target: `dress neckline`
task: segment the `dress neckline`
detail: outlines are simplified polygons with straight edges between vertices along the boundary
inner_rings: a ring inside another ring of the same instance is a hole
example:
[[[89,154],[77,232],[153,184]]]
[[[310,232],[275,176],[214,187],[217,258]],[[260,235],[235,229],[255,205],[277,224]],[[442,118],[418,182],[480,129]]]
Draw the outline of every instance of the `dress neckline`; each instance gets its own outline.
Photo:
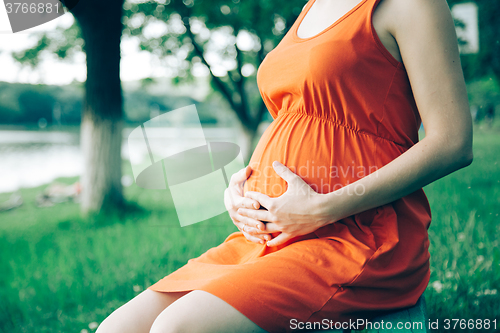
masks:
[[[305,17],[309,11],[316,1],[317,0],[310,0],[311,4],[306,7],[303,11],[295,27],[292,35],[294,40],[301,42],[304,42],[315,38],[325,33],[331,29],[349,16],[353,13],[364,4],[368,0],[362,0],[356,5],[338,19],[326,28],[317,34],[307,38],[303,38],[299,37],[297,33],[299,28]]]

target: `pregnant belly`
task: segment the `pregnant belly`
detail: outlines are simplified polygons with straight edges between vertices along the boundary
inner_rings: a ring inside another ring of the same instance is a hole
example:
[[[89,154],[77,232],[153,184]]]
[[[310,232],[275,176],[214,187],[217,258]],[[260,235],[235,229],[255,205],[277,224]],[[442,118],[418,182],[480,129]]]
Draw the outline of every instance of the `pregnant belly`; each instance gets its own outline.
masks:
[[[266,130],[260,140],[250,160],[250,165],[253,170],[244,187],[244,191],[257,191],[273,197],[279,196],[287,190],[287,182],[276,174],[272,166],[273,161],[279,161],[289,168],[298,175],[318,193],[326,193],[341,189],[346,185],[362,178],[378,169],[402,153],[403,149],[388,141],[381,140],[375,136],[366,135],[338,125],[326,120],[298,113],[291,113],[277,118]],[[363,188],[356,188],[356,192],[362,192]]]

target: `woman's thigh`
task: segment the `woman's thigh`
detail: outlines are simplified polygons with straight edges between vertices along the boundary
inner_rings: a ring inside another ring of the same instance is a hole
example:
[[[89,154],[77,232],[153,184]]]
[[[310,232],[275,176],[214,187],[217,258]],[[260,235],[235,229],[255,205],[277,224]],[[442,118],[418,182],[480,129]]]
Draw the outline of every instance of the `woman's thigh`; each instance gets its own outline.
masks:
[[[101,323],[96,333],[125,333],[129,332],[140,333],[148,333],[154,321],[161,312],[175,301],[190,292],[163,293],[150,290],[147,289],[137,296],[116,310]]]
[[[150,333],[190,332],[188,333],[217,333],[236,332],[240,333],[251,332],[262,333],[266,332],[226,302],[211,294],[203,291],[195,290],[177,300],[160,313],[154,322]]]

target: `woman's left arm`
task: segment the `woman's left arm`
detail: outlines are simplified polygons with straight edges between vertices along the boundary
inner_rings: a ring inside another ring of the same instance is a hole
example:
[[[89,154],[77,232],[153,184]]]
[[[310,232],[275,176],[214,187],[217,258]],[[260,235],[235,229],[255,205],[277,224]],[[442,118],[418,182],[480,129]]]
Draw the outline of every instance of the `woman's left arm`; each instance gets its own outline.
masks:
[[[391,2],[392,20],[388,30],[396,39],[409,79],[426,134],[424,138],[393,161],[367,176],[336,191],[325,194],[319,194],[313,191],[301,178],[279,163],[274,166],[277,173],[288,182],[288,189],[281,197],[272,198],[257,192],[247,192],[246,196],[260,202],[267,210],[242,209],[238,212],[249,220],[268,221],[265,232],[254,228],[249,232],[260,233],[282,233],[268,242],[269,247],[280,245],[294,237],[311,232],[326,224],[335,222],[348,216],[389,203],[413,192],[436,180],[470,164],[472,160],[472,123],[453,21],[446,0],[384,0]],[[360,192],[361,187],[363,195],[351,195]]]

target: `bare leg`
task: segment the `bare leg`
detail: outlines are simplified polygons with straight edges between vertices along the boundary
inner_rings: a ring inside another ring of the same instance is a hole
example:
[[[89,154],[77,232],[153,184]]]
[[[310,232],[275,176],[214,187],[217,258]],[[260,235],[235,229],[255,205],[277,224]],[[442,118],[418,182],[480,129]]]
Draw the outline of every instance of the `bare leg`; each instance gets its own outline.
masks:
[[[166,308],[175,301],[190,292],[166,293],[158,292],[146,290],[116,310],[101,323],[96,333],[148,333],[157,316]]]
[[[211,294],[203,291],[195,290],[180,298],[169,306],[156,318],[151,329],[150,333],[169,333],[174,332],[178,333],[182,332],[191,333],[230,333],[228,332],[242,333],[249,332],[262,333],[266,332],[226,302]]]

